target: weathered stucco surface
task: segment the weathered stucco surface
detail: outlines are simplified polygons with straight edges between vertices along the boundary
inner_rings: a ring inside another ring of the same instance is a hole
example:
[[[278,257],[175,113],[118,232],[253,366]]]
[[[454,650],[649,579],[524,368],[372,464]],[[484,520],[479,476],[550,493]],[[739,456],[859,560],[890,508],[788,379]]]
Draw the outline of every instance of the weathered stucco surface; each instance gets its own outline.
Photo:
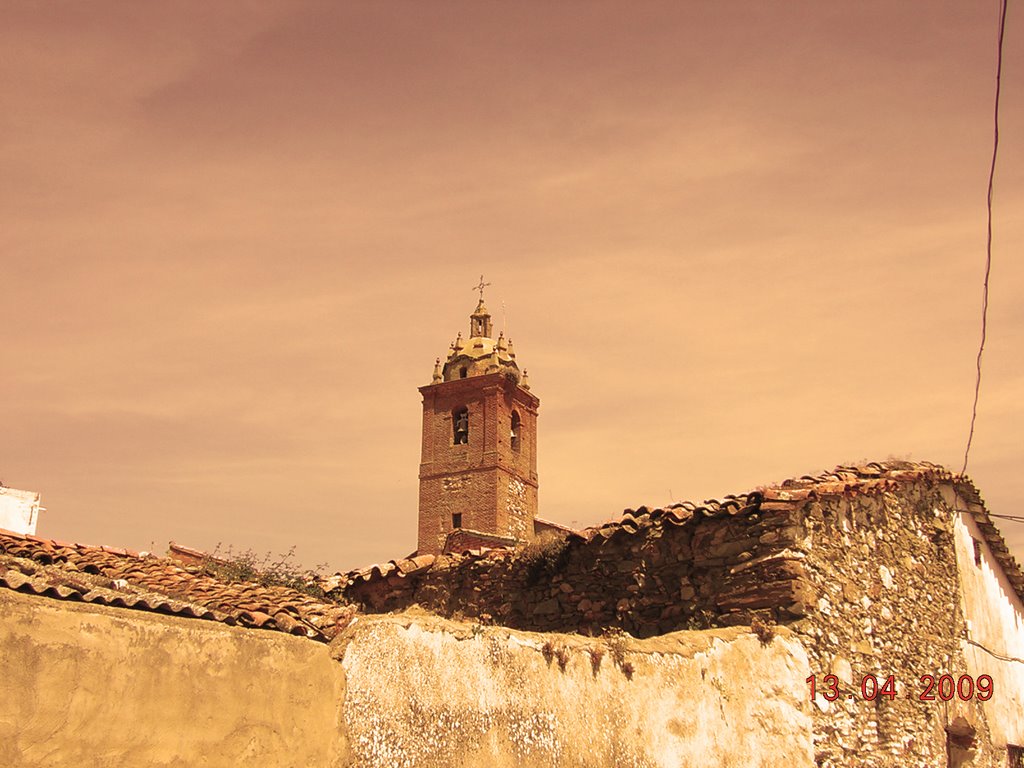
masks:
[[[993,744],[1000,746],[1024,744],[1024,663],[1012,659],[1024,659],[1024,606],[994,559],[975,521],[966,510],[957,515],[955,531],[957,561],[962,588],[963,609],[968,625],[967,638],[960,640],[967,665],[966,671],[975,678],[986,673],[993,678],[993,697],[982,705],[991,729]],[[975,561],[974,541],[979,542],[980,564]],[[957,505],[962,508],[965,503],[961,500]]]
[[[213,622],[170,617],[148,612],[84,605],[0,589],[0,766],[7,768],[82,766],[109,768],[188,768],[249,765],[306,768],[348,765],[345,741],[337,719],[343,692],[343,672],[322,644],[276,632],[237,629]]]
[[[99,766],[103,768],[264,765],[282,768],[485,766],[604,768],[812,767],[811,710],[803,689],[809,666],[803,646],[785,629],[765,644],[742,628],[678,633],[642,641],[618,635],[602,638],[537,634],[449,621],[418,612],[361,618],[330,646],[276,632],[237,629],[211,622],[75,603],[1,590],[0,603],[0,765],[11,768]]]
[[[361,617],[333,645],[344,666],[347,689],[344,710],[355,767],[380,766],[470,766],[654,768],[740,768],[813,766],[810,708],[805,691],[809,665],[802,645],[784,629],[766,645],[742,628],[672,634],[644,641],[620,636],[601,638],[522,632],[450,622],[429,615]]]

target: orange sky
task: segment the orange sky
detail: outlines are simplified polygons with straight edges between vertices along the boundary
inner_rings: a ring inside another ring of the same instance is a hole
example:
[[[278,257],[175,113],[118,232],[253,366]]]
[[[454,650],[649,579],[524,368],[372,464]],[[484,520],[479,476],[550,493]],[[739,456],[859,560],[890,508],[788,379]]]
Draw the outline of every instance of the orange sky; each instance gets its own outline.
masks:
[[[595,524],[631,507],[718,496],[861,459],[910,458],[960,467],[968,427],[979,326],[998,3],[984,2],[473,2],[42,3],[25,1],[0,8],[0,280],[4,372],[0,379],[0,479],[44,494],[40,535],[162,551],[168,542],[281,552],[295,544],[300,561],[345,569],[406,554],[414,548],[420,427],[418,392],[474,307],[473,285],[484,272],[497,327],[506,326],[539,398],[540,514],[568,525]],[[989,330],[979,420],[969,470],[994,513],[1022,514],[1024,443],[1024,266],[1024,19],[1011,8],[1007,26]],[[1024,560],[1024,525],[1003,523],[1004,534]]]

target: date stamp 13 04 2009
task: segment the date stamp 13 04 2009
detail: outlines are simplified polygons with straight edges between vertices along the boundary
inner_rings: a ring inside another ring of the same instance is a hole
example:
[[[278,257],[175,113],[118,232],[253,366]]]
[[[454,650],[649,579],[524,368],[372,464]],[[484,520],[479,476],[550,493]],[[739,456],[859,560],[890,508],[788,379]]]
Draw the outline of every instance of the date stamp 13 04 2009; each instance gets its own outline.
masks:
[[[923,675],[916,686],[898,685],[894,675],[890,675],[883,680],[871,674],[861,677],[859,689],[860,698],[873,701],[878,698],[893,700],[899,696],[902,688],[902,696],[915,697],[921,701],[949,701],[955,698],[965,701],[973,699],[987,701],[993,697],[993,680],[987,673],[975,678],[969,675],[954,676],[947,673],[939,676]],[[853,690],[845,693],[840,690],[840,680],[835,674],[820,676],[812,675],[806,679],[812,701],[818,695],[828,701],[835,701],[844,695],[849,698],[857,698],[859,691]]]

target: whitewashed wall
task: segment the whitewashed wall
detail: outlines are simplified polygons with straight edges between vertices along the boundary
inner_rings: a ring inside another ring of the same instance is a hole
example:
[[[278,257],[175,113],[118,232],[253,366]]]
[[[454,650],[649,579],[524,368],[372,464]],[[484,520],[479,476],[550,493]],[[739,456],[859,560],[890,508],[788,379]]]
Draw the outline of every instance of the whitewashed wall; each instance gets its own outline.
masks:
[[[1024,606],[989,549],[980,530],[969,511],[961,511],[956,520],[955,536],[957,561],[962,587],[963,610],[969,623],[968,637],[962,643],[968,666],[966,672],[975,678],[986,673],[993,678],[993,697],[984,705],[994,745],[1002,747],[1007,744],[1024,745]],[[981,542],[981,564],[975,562],[974,539]],[[966,504],[961,500],[958,506],[962,509]]]
[[[0,527],[5,529],[24,534],[35,534],[40,508],[40,494],[34,492],[21,490],[0,486]]]
[[[597,638],[513,631],[498,627],[474,627],[424,616],[414,619],[401,615],[359,618],[334,645],[345,671],[346,695],[343,710],[355,768],[480,766],[518,768],[811,768],[814,762],[806,679],[810,672],[804,647],[792,633],[782,629],[765,645],[746,628],[680,632],[646,640]]]

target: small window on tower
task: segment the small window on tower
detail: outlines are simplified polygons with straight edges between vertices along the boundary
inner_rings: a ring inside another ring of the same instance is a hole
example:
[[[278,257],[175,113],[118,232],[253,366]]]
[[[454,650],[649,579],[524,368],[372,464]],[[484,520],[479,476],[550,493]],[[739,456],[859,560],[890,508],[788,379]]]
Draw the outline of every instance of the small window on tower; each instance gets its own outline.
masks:
[[[457,445],[464,444],[468,444],[468,410],[465,406],[455,410],[452,415],[453,433],[453,444]]]
[[[452,525],[453,529],[462,529],[462,513],[452,513]]]
[[[464,366],[460,368],[460,378],[466,378],[468,374],[468,369]]]
[[[981,542],[976,539],[972,539],[973,543],[974,559],[975,565],[980,567],[982,564],[982,551]]]
[[[511,448],[517,452],[520,448],[521,419],[517,411],[512,411],[510,440]]]

